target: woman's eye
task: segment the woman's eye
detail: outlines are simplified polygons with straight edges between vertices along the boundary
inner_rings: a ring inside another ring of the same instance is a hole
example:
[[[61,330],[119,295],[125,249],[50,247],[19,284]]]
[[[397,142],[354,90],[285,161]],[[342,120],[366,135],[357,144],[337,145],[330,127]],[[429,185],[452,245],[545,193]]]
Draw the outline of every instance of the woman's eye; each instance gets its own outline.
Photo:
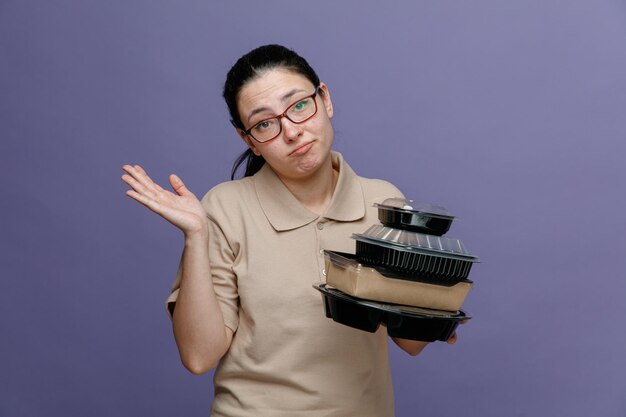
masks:
[[[292,107],[294,111],[301,111],[303,110],[310,104],[311,100],[312,99],[305,99],[299,102],[298,102]]]
[[[257,131],[261,131],[266,130],[272,126],[273,122],[273,120],[265,120],[255,125],[253,129]]]

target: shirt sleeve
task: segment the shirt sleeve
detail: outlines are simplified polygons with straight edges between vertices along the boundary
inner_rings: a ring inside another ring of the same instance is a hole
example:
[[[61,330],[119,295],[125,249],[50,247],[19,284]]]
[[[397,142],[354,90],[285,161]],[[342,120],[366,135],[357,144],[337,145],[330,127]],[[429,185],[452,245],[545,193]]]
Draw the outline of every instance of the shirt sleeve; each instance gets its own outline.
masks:
[[[214,290],[224,319],[224,324],[234,332],[237,330],[239,321],[238,315],[239,311],[239,299],[237,285],[237,278],[233,271],[233,266],[236,260],[236,255],[229,244],[227,239],[222,229],[212,217],[208,215],[209,234],[208,245],[208,249],[212,281]],[[182,270],[182,258],[169,296],[166,301],[167,311],[171,318],[174,310],[176,301],[179,293]],[[206,208],[206,198],[202,201]]]

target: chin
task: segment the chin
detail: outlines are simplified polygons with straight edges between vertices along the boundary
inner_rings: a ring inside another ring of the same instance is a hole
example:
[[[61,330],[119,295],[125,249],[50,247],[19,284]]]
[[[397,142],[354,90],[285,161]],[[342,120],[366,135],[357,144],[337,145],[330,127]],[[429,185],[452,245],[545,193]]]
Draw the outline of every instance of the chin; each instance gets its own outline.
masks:
[[[313,174],[317,172],[320,168],[324,166],[325,162],[330,159],[330,151],[326,151],[324,154],[316,153],[309,155],[303,160],[299,161],[297,169],[301,176],[308,176]]]

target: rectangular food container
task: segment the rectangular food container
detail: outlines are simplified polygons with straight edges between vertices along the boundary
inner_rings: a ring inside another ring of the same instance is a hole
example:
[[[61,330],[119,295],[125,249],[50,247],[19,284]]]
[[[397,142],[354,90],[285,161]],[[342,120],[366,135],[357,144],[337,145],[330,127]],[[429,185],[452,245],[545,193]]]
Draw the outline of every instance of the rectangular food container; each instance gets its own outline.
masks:
[[[381,324],[387,327],[388,336],[429,342],[440,341],[446,341],[453,335],[455,330],[461,322],[472,318],[463,311],[450,312],[387,304],[364,300],[349,296],[338,290],[322,283],[317,283],[312,286],[322,294],[326,316],[336,322],[350,327],[369,332],[375,332]]]
[[[373,225],[364,234],[356,234],[352,236],[356,241],[356,256],[359,261],[377,267],[381,267],[399,274],[405,279],[427,282],[439,285],[453,285],[467,278],[473,263],[478,262],[478,258],[470,254],[465,248],[460,240],[424,234],[378,225]]]
[[[384,302],[442,310],[453,311],[459,310],[473,285],[471,280],[463,280],[452,286],[445,286],[403,279],[399,279],[397,274],[386,276],[375,268],[361,263],[355,259],[355,255],[329,251],[325,251],[326,269],[326,282],[331,286],[349,295],[360,298]]]

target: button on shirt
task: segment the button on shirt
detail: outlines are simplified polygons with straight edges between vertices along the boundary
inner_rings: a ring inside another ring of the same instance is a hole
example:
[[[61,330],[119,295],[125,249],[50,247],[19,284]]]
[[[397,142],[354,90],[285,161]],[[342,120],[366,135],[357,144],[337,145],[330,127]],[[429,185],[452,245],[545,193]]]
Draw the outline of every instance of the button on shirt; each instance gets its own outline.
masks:
[[[351,236],[378,222],[376,208],[371,205],[387,198],[401,196],[397,188],[387,182],[358,177],[338,153],[332,152],[333,168],[339,171],[338,181],[330,203],[322,217],[310,212],[293,196],[267,164],[254,176],[221,184],[210,190],[201,201],[208,214],[210,231],[209,252],[214,288],[227,326],[234,331],[232,344],[218,365],[214,376],[215,389],[212,416],[294,416],[381,417],[394,415],[392,383],[388,363],[386,330],[382,325],[376,333],[369,333],[338,324],[326,317],[322,297],[311,285],[325,280],[323,249],[354,253],[355,243]],[[174,284],[168,303],[171,308],[178,294],[180,274]]]

